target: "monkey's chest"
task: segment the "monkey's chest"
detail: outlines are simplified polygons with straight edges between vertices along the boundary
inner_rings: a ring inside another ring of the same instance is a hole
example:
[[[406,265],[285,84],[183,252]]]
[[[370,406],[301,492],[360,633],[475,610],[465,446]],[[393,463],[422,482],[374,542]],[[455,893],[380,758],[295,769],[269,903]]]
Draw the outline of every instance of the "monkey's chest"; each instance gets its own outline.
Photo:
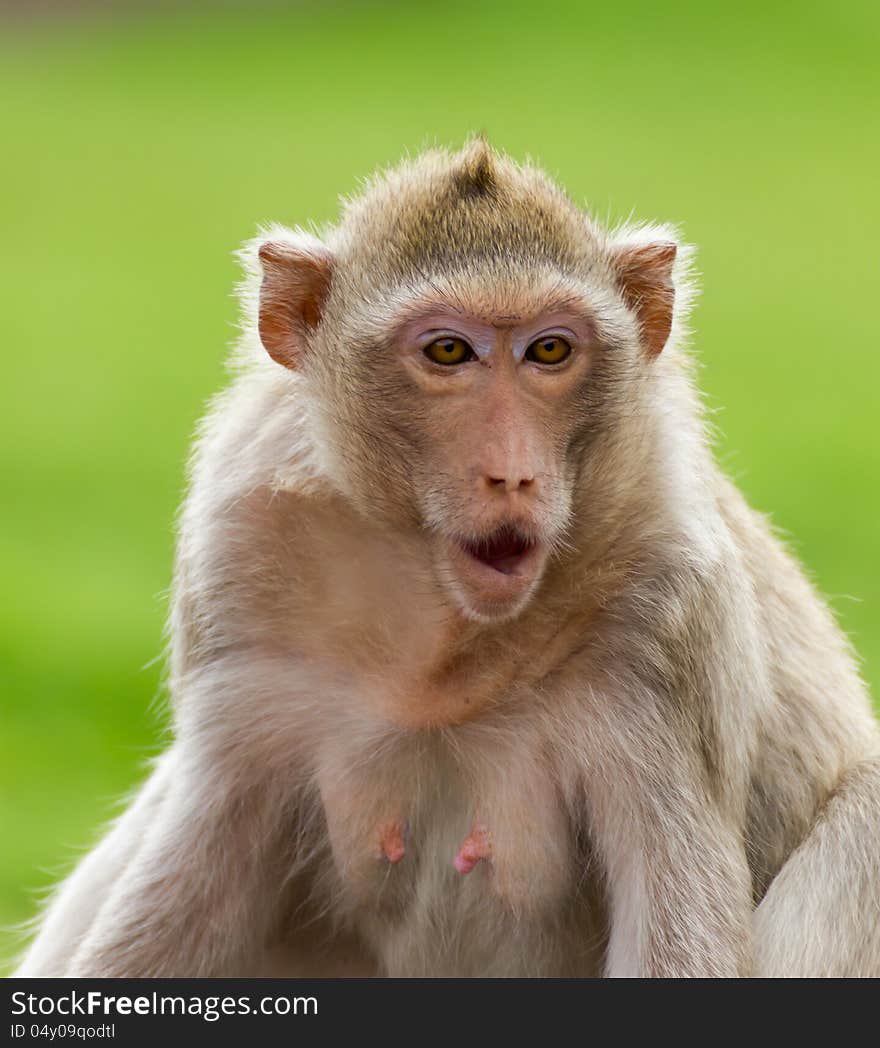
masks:
[[[584,874],[586,862],[573,821],[560,800],[552,767],[526,751],[517,758],[468,762],[427,736],[410,747],[391,747],[382,760],[353,761],[320,784],[332,852],[333,875],[347,912],[371,946],[387,975],[538,975],[590,974],[600,963],[591,947],[601,938],[596,892]]]

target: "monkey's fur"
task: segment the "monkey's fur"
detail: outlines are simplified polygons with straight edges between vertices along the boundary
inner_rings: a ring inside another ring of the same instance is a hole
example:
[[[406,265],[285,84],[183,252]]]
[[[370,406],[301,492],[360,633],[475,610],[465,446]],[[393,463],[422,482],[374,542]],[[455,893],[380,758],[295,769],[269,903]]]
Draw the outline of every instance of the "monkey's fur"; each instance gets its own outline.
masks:
[[[691,289],[688,250],[663,226],[603,231],[536,168],[517,165],[477,140],[457,155],[435,150],[374,179],[321,237],[274,227],[245,250],[244,325],[234,382],[214,403],[200,431],[180,527],[171,627],[175,740],[130,808],[56,894],[19,974],[47,976],[208,976],[261,974],[726,976],[735,974],[880,976],[880,736],[846,641],[802,572],[713,462],[683,343]],[[451,536],[478,536],[490,510],[465,486],[473,455],[495,453],[479,404],[450,417],[414,393],[388,348],[390,330],[430,301],[475,318],[526,318],[551,303],[590,318],[590,368],[546,413],[502,422],[541,452],[529,526],[550,552],[536,585],[505,611],[470,609],[432,550]],[[484,859],[468,877],[452,867],[457,851]]]

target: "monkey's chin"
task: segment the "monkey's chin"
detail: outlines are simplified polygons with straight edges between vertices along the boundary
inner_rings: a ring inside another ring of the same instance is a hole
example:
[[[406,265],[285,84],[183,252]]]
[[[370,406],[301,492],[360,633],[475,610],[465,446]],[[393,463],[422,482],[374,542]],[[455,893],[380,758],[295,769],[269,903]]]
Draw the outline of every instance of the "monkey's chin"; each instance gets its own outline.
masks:
[[[487,556],[487,551],[465,543],[451,541],[445,544],[441,574],[458,606],[467,618],[482,622],[501,621],[513,618],[523,610],[536,590],[543,574],[547,558],[546,547],[541,543],[523,543],[521,549],[502,551],[504,555],[497,557]]]

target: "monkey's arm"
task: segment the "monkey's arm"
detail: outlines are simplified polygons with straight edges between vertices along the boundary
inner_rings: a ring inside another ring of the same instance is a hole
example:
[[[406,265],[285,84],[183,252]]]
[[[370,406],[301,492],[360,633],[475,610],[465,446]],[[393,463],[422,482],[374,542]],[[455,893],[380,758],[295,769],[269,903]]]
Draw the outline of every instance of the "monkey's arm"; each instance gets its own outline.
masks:
[[[699,751],[664,716],[664,703],[642,694],[635,703],[613,699],[606,712],[618,722],[602,736],[606,745],[592,753],[587,784],[590,831],[607,879],[610,914],[606,975],[613,977],[698,977],[743,975],[749,971],[751,950],[751,883],[742,830],[722,799],[706,790]]]
[[[222,761],[209,759],[191,749],[178,753],[157,807],[144,824],[138,847],[120,869],[114,871],[109,891],[92,917],[63,973],[73,977],[189,977],[239,974],[248,967],[262,944],[267,926],[275,914],[280,829],[279,806],[270,801],[268,791],[257,779],[224,773]]]
[[[808,836],[794,852],[777,875],[755,913],[755,975],[764,976],[811,977],[880,977],[880,756],[874,756],[849,769],[822,811]]]
[[[24,957],[15,975],[19,977],[57,977],[63,974],[83,936],[88,930],[114,882],[120,877],[133,858],[149,826],[154,822],[168,788],[175,758],[173,750],[161,758],[150,777],[129,806],[118,818],[100,842],[79,863],[75,869],[54,894],[40,923],[40,930]]]
[[[716,814],[699,810],[700,801],[694,796],[680,806],[681,797],[690,791],[686,783],[680,792],[671,782],[672,794],[679,793],[678,803],[640,794],[615,793],[619,803],[605,803],[603,818],[593,820],[593,828],[607,873],[610,905],[610,933],[605,975],[612,977],[727,977],[747,974],[750,957],[750,888],[748,867],[741,837]]]

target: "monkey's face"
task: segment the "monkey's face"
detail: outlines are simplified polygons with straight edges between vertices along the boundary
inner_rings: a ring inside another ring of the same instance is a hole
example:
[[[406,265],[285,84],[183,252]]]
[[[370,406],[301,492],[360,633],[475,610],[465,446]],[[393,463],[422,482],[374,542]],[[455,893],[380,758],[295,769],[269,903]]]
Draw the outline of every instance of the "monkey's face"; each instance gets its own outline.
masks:
[[[361,459],[352,472],[363,497],[388,504],[389,490],[397,501],[400,523],[408,519],[422,531],[436,578],[467,617],[484,620],[510,617],[522,609],[539,584],[550,556],[562,541],[571,512],[573,475],[571,450],[584,428],[583,393],[596,346],[593,325],[586,310],[575,308],[569,300],[527,307],[519,312],[453,308],[446,296],[409,303],[382,345],[359,351],[348,377],[360,386],[357,402],[370,409],[358,420],[365,433],[356,453]]]
[[[457,155],[433,154],[373,181],[359,200],[348,202],[342,224],[323,241],[310,234],[281,231],[257,244],[261,271],[258,323],[261,342],[275,362],[304,375],[314,408],[311,435],[327,474],[369,523],[378,523],[385,535],[403,530],[421,539],[436,579],[469,618],[506,619],[521,611],[538,588],[552,554],[573,538],[568,524],[578,517],[580,543],[588,543],[581,520],[585,503],[598,521],[603,496],[636,473],[619,454],[622,421],[639,426],[634,392],[670,336],[676,243],[648,228],[613,242],[538,171],[498,156],[479,140]],[[606,443],[602,456],[588,450],[600,436]]]

